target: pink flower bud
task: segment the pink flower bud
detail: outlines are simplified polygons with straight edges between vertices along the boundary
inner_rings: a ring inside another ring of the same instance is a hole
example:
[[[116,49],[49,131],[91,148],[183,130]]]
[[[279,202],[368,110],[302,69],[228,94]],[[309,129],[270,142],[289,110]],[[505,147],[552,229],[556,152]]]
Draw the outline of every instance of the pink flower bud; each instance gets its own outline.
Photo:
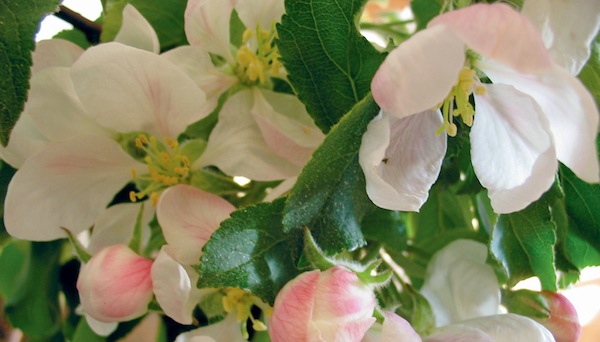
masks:
[[[151,271],[152,261],[137,255],[125,245],[114,245],[105,248],[91,258],[88,263],[82,266],[77,283],[77,286],[84,311],[95,319],[102,322],[114,322],[127,321],[139,317],[147,311],[147,307],[153,296],[152,288]]]
[[[376,302],[373,290],[361,282],[355,273],[341,266],[335,266],[323,272],[317,270],[303,273],[285,285],[276,297],[269,329],[272,342],[291,341],[361,341],[366,332],[374,322],[373,314]]]
[[[550,291],[542,291],[541,294],[546,300],[549,308],[549,318],[533,318],[546,327],[552,334],[557,342],[573,342],[578,341],[581,331],[581,327],[575,307],[572,304],[566,297],[558,293]]]

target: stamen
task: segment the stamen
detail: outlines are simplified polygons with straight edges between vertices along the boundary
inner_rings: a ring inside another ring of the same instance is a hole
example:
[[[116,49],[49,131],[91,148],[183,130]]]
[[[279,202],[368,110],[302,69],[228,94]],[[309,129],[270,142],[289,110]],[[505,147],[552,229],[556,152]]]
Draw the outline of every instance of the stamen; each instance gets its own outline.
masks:
[[[278,76],[281,65],[277,48],[274,44],[274,40],[276,37],[276,32],[274,23],[272,23],[270,31],[263,30],[259,23],[254,30],[247,29],[243,34],[242,39],[244,44],[237,52],[237,64],[234,68],[237,75],[242,82],[250,85],[257,84],[266,84],[268,77],[268,73],[274,76]],[[254,44],[250,44],[251,38],[255,38]],[[256,50],[251,50],[249,46],[256,46]]]

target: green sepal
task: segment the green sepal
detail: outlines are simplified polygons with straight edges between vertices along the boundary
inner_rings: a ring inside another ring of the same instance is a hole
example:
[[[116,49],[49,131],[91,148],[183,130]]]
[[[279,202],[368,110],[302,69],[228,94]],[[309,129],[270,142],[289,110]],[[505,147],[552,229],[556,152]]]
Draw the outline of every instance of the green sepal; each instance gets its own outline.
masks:
[[[502,294],[502,304],[509,312],[528,317],[542,319],[550,317],[550,309],[549,304],[545,296],[544,296],[539,292],[523,289],[521,290],[513,291],[505,290]]]
[[[309,229],[305,228],[304,231],[304,256],[310,263],[313,267],[318,269],[324,271],[336,265],[336,263],[326,256],[316,243]]]
[[[92,257],[91,255],[81,244],[67,228],[61,227],[66,233],[69,241],[78,258],[84,263],[87,263]]]
[[[139,255],[142,250],[142,237],[143,225],[142,223],[145,203],[142,202],[135,222],[133,234],[132,238],[129,243],[129,248]]]

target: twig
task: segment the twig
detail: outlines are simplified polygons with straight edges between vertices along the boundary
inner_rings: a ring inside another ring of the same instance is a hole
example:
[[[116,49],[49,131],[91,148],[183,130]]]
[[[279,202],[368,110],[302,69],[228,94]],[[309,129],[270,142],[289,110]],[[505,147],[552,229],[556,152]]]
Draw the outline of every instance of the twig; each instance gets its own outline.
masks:
[[[83,32],[90,43],[94,45],[100,43],[100,36],[102,29],[101,25],[90,20],[84,17],[80,14],[60,4],[59,11],[53,15],[73,25],[77,29]]]

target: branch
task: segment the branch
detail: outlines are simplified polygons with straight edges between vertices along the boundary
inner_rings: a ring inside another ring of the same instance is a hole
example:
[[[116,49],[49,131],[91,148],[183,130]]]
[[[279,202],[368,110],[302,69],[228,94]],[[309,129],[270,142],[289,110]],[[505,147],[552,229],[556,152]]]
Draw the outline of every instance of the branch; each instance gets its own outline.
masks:
[[[83,32],[90,43],[94,45],[100,43],[100,35],[102,31],[102,26],[84,17],[80,14],[60,4],[59,11],[53,15],[73,25],[77,29]]]

